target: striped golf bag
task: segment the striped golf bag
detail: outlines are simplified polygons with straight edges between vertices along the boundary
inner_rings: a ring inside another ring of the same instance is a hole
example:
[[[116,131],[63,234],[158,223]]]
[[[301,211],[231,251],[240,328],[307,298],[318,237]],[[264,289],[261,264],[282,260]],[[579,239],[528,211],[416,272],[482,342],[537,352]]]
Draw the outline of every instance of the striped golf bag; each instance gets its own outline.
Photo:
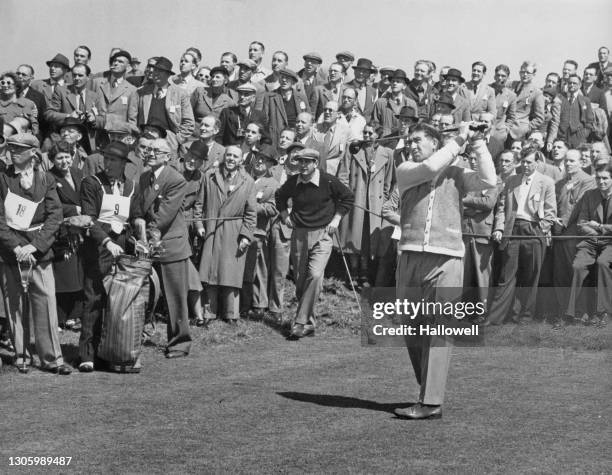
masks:
[[[150,277],[153,271],[152,261],[127,255],[120,255],[116,261],[112,271],[105,277],[103,282],[107,294],[106,307],[104,313],[100,342],[98,348],[98,357],[107,362],[110,370],[120,372],[140,372],[141,337],[145,323],[147,308],[150,304]]]

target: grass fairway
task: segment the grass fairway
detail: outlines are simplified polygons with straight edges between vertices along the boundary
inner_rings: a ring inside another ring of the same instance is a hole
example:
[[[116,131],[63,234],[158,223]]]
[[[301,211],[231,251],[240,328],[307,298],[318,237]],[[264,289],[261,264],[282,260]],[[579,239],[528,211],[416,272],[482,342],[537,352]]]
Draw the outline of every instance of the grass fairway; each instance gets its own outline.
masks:
[[[192,328],[195,342],[189,358],[165,360],[158,346],[145,347],[142,374],[126,375],[99,372],[61,377],[34,370],[24,376],[7,366],[0,371],[3,423],[0,432],[0,474],[9,472],[9,456],[71,456],[70,467],[52,467],[52,472],[109,473],[283,473],[287,472],[420,473],[438,472],[483,473],[609,473],[612,462],[610,454],[611,392],[610,328],[602,329],[574,327],[558,334],[545,324],[521,328],[509,326],[491,330],[484,348],[454,348],[443,419],[431,421],[405,421],[394,418],[393,408],[415,401],[418,391],[405,348],[363,347],[344,292],[330,283],[321,310],[327,311],[316,337],[292,343],[261,322],[242,322],[236,330],[216,321],[210,330]],[[62,334],[66,355],[74,354],[75,334]],[[49,472],[49,467],[28,467],[27,473]]]

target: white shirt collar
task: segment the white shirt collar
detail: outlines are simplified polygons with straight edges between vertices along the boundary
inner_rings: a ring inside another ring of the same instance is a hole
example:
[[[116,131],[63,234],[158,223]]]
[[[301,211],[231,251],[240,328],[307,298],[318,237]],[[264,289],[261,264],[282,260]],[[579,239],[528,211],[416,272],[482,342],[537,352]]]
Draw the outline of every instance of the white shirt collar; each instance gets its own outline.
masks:
[[[296,185],[297,184],[304,183],[302,184],[311,183],[315,185],[315,186],[319,187],[320,179],[320,170],[317,168],[308,180],[304,180],[301,174],[299,175],[298,176]]]
[[[156,179],[158,179],[161,173],[165,166],[164,164],[157,169],[153,171],[154,174]]]

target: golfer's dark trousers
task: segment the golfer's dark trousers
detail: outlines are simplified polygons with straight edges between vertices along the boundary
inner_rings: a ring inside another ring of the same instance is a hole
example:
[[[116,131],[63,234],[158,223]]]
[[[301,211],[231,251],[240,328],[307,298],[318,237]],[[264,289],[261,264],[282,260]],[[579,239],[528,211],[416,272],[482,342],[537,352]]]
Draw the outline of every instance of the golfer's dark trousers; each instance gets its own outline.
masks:
[[[571,290],[569,298],[568,308],[566,312],[567,315],[576,316],[576,306],[579,299],[584,281],[588,275],[592,266],[596,264],[597,270],[597,305],[596,309],[597,313],[606,312],[612,315],[612,245],[606,240],[589,239],[581,242],[577,247],[577,252],[573,264],[573,276]]]
[[[82,325],[79,343],[79,355],[82,362],[94,362],[96,350],[100,340],[102,321],[102,317],[106,302],[106,292],[103,285],[103,278],[105,274],[110,268],[110,262],[84,261],[84,283],[83,287],[84,299],[83,315],[81,321]]]
[[[502,266],[498,286],[494,290],[488,319],[491,324],[500,324],[505,320],[511,310],[510,318],[514,321],[518,321],[519,317],[523,319],[531,320],[534,314],[539,280],[544,257],[545,243],[542,232],[537,224],[526,220],[516,219],[512,232],[513,235],[524,236],[533,236],[533,239],[509,239],[502,250]]]

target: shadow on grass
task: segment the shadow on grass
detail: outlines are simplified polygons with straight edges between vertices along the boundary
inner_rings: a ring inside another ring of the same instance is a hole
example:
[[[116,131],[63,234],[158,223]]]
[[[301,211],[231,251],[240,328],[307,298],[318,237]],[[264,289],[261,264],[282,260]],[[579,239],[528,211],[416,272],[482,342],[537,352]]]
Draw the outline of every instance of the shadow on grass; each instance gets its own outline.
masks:
[[[335,395],[314,394],[295,392],[277,392],[278,395],[289,399],[330,407],[347,408],[358,408],[379,411],[394,414],[394,409],[399,408],[403,408],[411,406],[415,404],[414,402],[402,403],[380,403],[373,401],[351,397]]]

